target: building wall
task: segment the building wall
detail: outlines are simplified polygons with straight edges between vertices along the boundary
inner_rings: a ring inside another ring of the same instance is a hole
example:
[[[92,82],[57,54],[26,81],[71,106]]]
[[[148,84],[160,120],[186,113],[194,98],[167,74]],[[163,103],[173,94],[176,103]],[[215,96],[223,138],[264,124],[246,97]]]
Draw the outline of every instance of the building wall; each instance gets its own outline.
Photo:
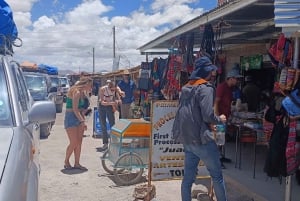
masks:
[[[229,48],[224,51],[226,55],[226,67],[225,71],[227,72],[233,67],[235,63],[240,63],[240,57],[243,56],[249,56],[259,54],[267,55],[267,46],[264,44],[245,44],[247,45],[236,46],[233,48]]]

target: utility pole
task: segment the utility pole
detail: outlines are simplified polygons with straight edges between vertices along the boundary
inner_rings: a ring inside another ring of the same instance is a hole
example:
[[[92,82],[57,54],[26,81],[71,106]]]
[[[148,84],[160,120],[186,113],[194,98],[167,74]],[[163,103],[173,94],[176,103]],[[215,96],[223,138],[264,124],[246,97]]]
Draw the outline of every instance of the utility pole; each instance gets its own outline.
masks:
[[[93,57],[93,75],[95,72],[95,48],[93,47],[92,55]]]
[[[113,59],[117,58],[116,57],[115,50],[115,26],[113,26]]]

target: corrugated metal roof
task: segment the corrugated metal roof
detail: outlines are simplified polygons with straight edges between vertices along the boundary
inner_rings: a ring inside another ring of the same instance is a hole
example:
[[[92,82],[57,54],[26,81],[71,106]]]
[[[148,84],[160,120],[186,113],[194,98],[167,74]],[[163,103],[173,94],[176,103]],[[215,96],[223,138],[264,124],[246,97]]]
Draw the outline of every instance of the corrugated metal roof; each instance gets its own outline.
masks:
[[[275,17],[275,26],[278,27],[299,27],[300,29],[300,0],[275,0],[274,7],[275,5],[275,11],[274,9]]]
[[[174,46],[179,37],[190,34],[194,34],[194,47],[199,49],[203,36],[203,31],[201,28],[206,24],[210,24],[217,29],[218,24],[222,21],[226,22],[229,26],[228,26],[222,30],[222,35],[219,39],[225,46],[228,45],[235,45],[249,43],[266,43],[271,39],[276,38],[282,29],[278,27],[275,27],[274,20],[274,0],[231,0],[225,4],[199,16],[184,24],[164,34],[153,40],[138,48],[142,54],[148,53],[149,54],[154,53],[159,50],[162,52],[167,52],[170,47]]]

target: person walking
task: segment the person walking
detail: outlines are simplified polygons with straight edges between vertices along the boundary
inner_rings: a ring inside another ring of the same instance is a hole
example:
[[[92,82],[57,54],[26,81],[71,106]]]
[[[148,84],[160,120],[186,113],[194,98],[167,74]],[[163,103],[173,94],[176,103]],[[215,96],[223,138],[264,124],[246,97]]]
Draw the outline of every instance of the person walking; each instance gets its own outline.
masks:
[[[110,80],[106,80],[107,84],[99,88],[98,97],[99,97],[98,104],[99,117],[102,133],[103,146],[102,149],[105,150],[108,148],[108,138],[107,127],[106,118],[108,119],[110,127],[112,127],[115,123],[115,117],[114,113],[117,109],[117,106],[122,103],[121,99],[119,98],[125,93],[121,91],[119,87],[115,86],[115,84]]]
[[[88,77],[84,77],[79,80],[77,84],[72,86],[69,91],[67,95],[66,102],[66,109],[64,123],[64,127],[66,130],[69,139],[69,143],[66,149],[66,153],[65,157],[64,166],[65,169],[72,169],[72,168],[83,170],[87,170],[88,169],[80,164],[80,160],[82,141],[84,132],[87,128],[85,122],[85,118],[84,114],[85,106],[84,95],[85,91],[90,91],[92,87],[93,80]],[[69,160],[73,152],[75,160],[73,168]]]
[[[136,86],[133,80],[130,79],[130,74],[128,70],[126,68],[123,72],[123,80],[121,80],[118,84],[119,88],[126,94],[122,97],[121,96],[122,103],[120,107],[121,109],[121,118],[125,119],[129,119],[132,118],[131,105],[134,101],[134,92],[136,88]]]
[[[210,80],[214,80],[214,76],[216,76],[217,67],[213,65],[208,57],[204,56],[195,61],[195,68],[191,75],[187,84],[182,87],[178,110],[176,114],[172,130],[174,140],[183,144],[185,157],[184,162],[184,174],[181,186],[181,195],[182,201],[191,201],[191,188],[196,178],[199,161],[202,160],[206,166],[212,179],[216,197],[218,201],[227,201],[225,183],[222,172],[220,160],[220,154],[216,143],[214,139],[215,125],[226,122],[226,116],[224,115],[216,116],[213,109],[215,93],[215,89]]]

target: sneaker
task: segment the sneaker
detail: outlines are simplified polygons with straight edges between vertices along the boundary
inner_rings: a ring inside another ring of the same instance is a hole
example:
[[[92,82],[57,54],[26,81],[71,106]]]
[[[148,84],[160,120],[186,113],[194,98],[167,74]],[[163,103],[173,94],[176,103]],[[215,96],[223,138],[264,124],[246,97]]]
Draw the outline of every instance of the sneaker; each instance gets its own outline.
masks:
[[[104,150],[108,149],[108,144],[104,144],[102,147],[103,151]]]
[[[226,169],[226,167],[221,161],[221,167],[222,169]]]

